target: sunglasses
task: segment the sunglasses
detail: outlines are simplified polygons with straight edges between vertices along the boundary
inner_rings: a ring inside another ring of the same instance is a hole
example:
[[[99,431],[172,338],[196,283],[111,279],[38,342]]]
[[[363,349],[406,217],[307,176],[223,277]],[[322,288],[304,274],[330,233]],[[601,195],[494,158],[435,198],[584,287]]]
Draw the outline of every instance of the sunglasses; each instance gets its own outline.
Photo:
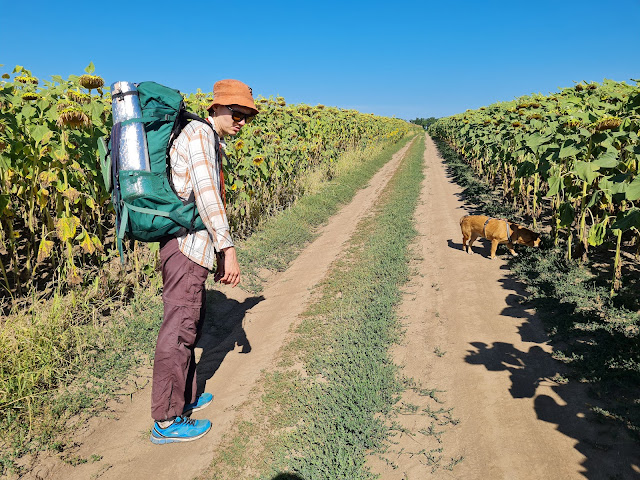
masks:
[[[255,116],[255,114],[248,114],[234,109],[229,106],[225,107],[230,110],[231,114],[231,116],[234,122],[240,122],[245,119],[245,123],[250,123],[253,119]]]

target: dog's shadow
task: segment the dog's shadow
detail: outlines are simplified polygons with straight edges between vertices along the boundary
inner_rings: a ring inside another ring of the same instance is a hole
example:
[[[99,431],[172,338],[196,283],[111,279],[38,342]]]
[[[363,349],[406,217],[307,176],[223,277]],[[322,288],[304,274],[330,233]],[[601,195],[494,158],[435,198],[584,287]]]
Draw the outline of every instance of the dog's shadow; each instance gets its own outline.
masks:
[[[474,243],[472,249],[475,255],[477,254],[482,256],[488,258],[490,257],[491,249],[491,242],[483,238],[478,238]],[[463,254],[468,255],[468,253],[463,250],[462,242],[457,243],[452,239],[446,240],[450,249],[459,250]],[[505,252],[501,252],[501,247],[506,249],[506,246],[500,244],[498,247],[497,256]]]

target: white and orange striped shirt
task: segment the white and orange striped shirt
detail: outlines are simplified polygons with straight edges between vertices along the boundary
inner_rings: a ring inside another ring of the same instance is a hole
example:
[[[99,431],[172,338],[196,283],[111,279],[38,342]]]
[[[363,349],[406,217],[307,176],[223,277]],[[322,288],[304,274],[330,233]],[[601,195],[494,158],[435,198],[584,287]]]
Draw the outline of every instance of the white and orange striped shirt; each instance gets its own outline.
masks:
[[[192,192],[194,193],[196,206],[206,228],[177,238],[180,250],[184,255],[198,264],[210,270],[215,268],[216,252],[233,245],[221,192],[220,165],[223,155],[216,155],[214,133],[212,128],[198,121],[190,121],[174,141],[170,150],[171,178],[175,190],[182,200],[188,200]],[[213,120],[210,116],[207,120],[211,125]],[[225,147],[221,140],[220,148]]]

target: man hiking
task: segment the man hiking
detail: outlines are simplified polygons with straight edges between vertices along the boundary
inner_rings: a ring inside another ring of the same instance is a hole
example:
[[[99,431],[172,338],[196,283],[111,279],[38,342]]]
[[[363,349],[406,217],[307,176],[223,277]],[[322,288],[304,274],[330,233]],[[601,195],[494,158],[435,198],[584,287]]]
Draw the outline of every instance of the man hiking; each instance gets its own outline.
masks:
[[[224,178],[222,174],[222,161],[225,136],[235,136],[258,113],[249,86],[237,80],[222,80],[215,83],[213,90],[214,98],[208,109],[208,125],[197,121],[189,122],[175,139],[170,150],[170,171],[172,184],[179,197],[186,201],[193,197],[206,229],[188,233],[182,236],[164,238],[160,243],[160,257],[162,270],[164,315],[157,341],[153,371],[151,416],[155,421],[150,440],[156,444],[190,441],[204,436],[211,428],[211,421],[191,419],[188,415],[209,405],[214,397],[206,392],[196,397],[196,370],[194,350],[201,333],[205,314],[205,281],[215,265],[215,280],[234,287],[240,282],[241,274],[229,228],[225,207]]]

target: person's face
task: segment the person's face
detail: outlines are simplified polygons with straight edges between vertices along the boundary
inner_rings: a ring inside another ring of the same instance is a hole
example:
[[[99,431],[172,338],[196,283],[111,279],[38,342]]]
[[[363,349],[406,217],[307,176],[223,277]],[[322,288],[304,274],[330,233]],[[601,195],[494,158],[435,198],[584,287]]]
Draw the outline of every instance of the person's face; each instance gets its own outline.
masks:
[[[230,135],[236,135],[247,122],[247,120],[243,115],[253,115],[253,111],[247,107],[235,105],[226,106],[218,105],[214,107],[214,109],[216,116],[216,123],[221,130],[220,134],[223,136]]]

